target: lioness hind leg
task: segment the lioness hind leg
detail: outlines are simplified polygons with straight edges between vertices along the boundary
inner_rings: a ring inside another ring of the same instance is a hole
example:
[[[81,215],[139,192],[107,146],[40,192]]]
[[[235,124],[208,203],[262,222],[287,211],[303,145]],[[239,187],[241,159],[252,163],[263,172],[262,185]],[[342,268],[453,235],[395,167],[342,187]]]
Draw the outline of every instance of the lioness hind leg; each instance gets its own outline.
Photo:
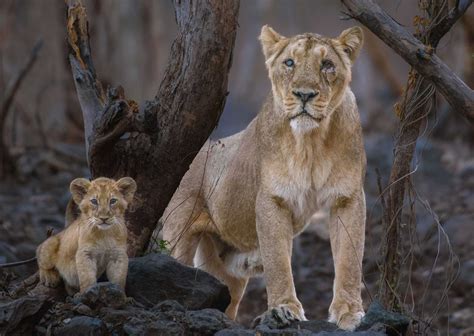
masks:
[[[189,266],[193,266],[193,260],[199,241],[197,234],[207,229],[211,221],[207,213],[204,209],[204,202],[202,198],[190,197],[184,194],[180,194],[181,190],[179,188],[177,192],[173,197],[162,217],[163,227],[163,240],[168,241],[171,252],[171,255],[180,262]]]
[[[200,239],[199,244],[195,258],[195,266],[208,272],[226,284],[229,290],[231,298],[231,301],[225,312],[228,317],[235,320],[237,314],[240,302],[243,296],[248,282],[248,278],[239,278],[229,273],[225,264],[219,256],[220,252],[213,239],[209,234],[202,234]]]
[[[43,284],[48,287],[57,287],[61,280],[59,272],[55,269],[57,257],[57,253],[59,248],[59,239],[54,236],[49,238],[38,247],[37,252],[37,260],[39,269],[40,281]]]

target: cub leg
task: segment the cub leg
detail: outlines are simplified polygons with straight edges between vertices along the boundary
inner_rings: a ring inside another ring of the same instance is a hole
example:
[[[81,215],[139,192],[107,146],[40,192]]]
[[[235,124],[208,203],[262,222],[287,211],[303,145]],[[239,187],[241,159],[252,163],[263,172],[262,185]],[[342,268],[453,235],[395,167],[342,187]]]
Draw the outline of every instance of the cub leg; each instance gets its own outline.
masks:
[[[59,248],[59,239],[54,236],[49,238],[38,247],[37,252],[37,259],[39,270],[40,282],[48,287],[54,287],[58,286],[61,280],[59,272],[56,269],[57,252]]]
[[[303,308],[300,302],[297,298],[292,274],[291,263],[291,257],[293,237],[293,229],[291,216],[288,210],[284,208],[269,194],[258,192],[256,204],[256,225],[259,244],[264,270],[264,275],[266,282],[268,298],[268,311],[256,319],[255,323],[264,322],[268,318],[272,319],[272,316],[279,316],[275,319],[279,326],[284,326],[295,320],[306,320]]]
[[[79,282],[80,290],[80,294],[82,294],[90,287],[96,283],[97,279],[97,264],[96,260],[92,256],[92,252],[85,250],[78,250],[76,254],[76,266]]]
[[[359,325],[364,313],[361,296],[362,280],[362,260],[364,251],[365,229],[365,197],[363,191],[359,191],[356,195],[350,198],[342,198],[337,200],[331,209],[330,230],[330,237],[331,245],[335,267],[335,277],[333,289],[333,299],[329,309],[329,321],[335,323],[342,329],[352,331]]]
[[[108,263],[106,269],[106,274],[109,281],[113,283],[118,285],[122,290],[125,290],[125,285],[127,276],[128,268],[128,263],[129,259],[125,249],[123,250],[117,250],[111,258]]]
[[[194,261],[195,261],[195,266],[208,272],[224,283],[228,287],[231,297],[231,301],[225,312],[228,317],[235,320],[237,314],[240,302],[244,294],[246,286],[247,286],[248,278],[240,278],[230,274],[228,271],[226,266],[223,261],[219,256],[220,252],[213,239],[207,234],[202,234]]]

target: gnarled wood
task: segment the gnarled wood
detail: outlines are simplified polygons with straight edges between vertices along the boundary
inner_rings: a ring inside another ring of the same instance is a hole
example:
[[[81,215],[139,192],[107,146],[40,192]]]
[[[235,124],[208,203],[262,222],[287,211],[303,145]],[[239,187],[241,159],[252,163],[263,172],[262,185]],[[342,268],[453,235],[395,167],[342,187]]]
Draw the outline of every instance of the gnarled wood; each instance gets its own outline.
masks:
[[[474,123],[474,91],[465,84],[440,58],[434,54],[434,49],[442,37],[465,11],[472,4],[472,0],[457,1],[457,7],[430,32],[430,45],[423,44],[392,18],[379,6],[371,0],[341,0],[349,12],[350,16],[362,23],[409,63],[420,74],[427,80],[434,84],[437,89],[445,98],[455,111],[459,113],[472,123]]]
[[[93,177],[104,176],[116,178],[123,176],[131,176],[138,182],[138,200],[135,210],[127,215],[127,226],[129,230],[129,252],[131,256],[141,253],[146,247],[157,222],[191,162],[216,125],[224,106],[227,93],[227,83],[236,33],[239,0],[220,1],[214,0],[200,2],[188,0],[174,0],[178,33],[171,50],[169,63],[156,97],[140,107],[132,100],[126,99],[122,88],[111,88],[106,94],[97,78],[92,61],[89,43],[85,8],[79,0],[68,0],[68,38],[70,49],[69,57],[77,92],[83,113],[88,160]]]
[[[435,54],[435,49],[441,39],[468,8],[473,0],[457,1],[455,8],[448,11],[447,2],[443,0],[432,0],[427,10],[432,25],[418,36],[421,40],[417,39],[397,23],[376,4],[369,0],[341,0],[349,10],[350,15],[365,25],[380,38],[412,65],[411,77],[398,106],[398,113],[400,117],[400,123],[396,137],[394,159],[387,189],[387,195],[383,197],[384,217],[384,240],[382,244],[382,255],[383,261],[379,294],[381,302],[389,309],[400,309],[398,293],[401,266],[400,243],[400,228],[406,191],[411,180],[411,165],[421,126],[429,114],[434,93],[433,85],[438,88],[455,110],[464,115],[469,121],[474,122],[474,94]],[[429,51],[427,46],[433,47]]]

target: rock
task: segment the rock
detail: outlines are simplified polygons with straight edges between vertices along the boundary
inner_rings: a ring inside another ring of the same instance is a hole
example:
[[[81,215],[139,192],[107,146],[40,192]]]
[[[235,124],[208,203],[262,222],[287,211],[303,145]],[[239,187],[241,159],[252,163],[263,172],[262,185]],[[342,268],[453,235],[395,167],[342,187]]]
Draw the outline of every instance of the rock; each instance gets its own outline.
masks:
[[[313,328],[313,330],[303,329],[293,327],[282,329],[271,329],[267,326],[260,326],[256,328],[257,334],[261,336],[353,336],[351,335],[360,336],[386,336],[385,332],[379,332],[370,330],[364,331],[357,331],[353,332],[345,331],[327,326],[324,321],[304,321],[308,322],[305,326]],[[328,328],[331,330],[323,330]],[[239,335],[238,333],[233,335]],[[228,335],[231,336],[232,334]]]
[[[165,312],[173,312],[171,313],[179,312],[183,313],[186,311],[184,307],[176,301],[172,300],[166,300],[162,302],[161,302],[154,306],[152,310],[154,311]]]
[[[226,286],[212,276],[205,272],[200,270],[182,265],[169,256],[161,254],[152,253],[142,257],[130,259],[126,290],[127,295],[133,298],[139,302],[149,307],[165,300],[175,300],[185,307],[186,309],[195,310],[207,308],[214,308],[224,312],[230,301],[230,295]]]
[[[385,332],[389,335],[405,335],[410,321],[407,317],[401,314],[394,312],[390,312],[384,309],[382,305],[378,301],[374,301],[370,306],[359,327],[357,330],[368,330],[373,326],[379,323],[385,325]]]
[[[136,336],[141,335],[145,335],[180,336],[189,335],[185,331],[184,326],[173,321],[163,320],[157,320],[152,322],[148,322],[135,317],[134,317],[122,327],[125,335],[132,335]]]
[[[44,295],[39,297],[23,297],[14,301],[6,303],[0,305],[0,335],[27,335],[32,334],[33,329],[39,321],[44,313],[48,310],[51,304]]]
[[[337,325],[334,325],[336,324],[325,321],[314,320],[310,320],[308,321],[302,321],[294,322],[291,326],[292,328],[299,329],[305,329],[310,331],[314,333],[317,333],[322,331],[331,332],[337,330]]]
[[[255,330],[234,329],[233,329],[223,329],[225,330],[221,330],[214,335],[216,336],[255,336],[256,334]]]
[[[235,322],[231,320],[223,313],[215,309],[204,309],[202,310],[194,311],[190,311],[186,312],[186,318],[187,326],[189,331],[189,335],[203,336],[208,335],[213,335],[217,332],[223,329],[230,328],[243,328]]]
[[[102,282],[94,285],[81,295],[77,298],[80,302],[92,308],[96,308],[100,307],[105,306],[116,308],[121,308],[127,304],[127,298],[125,294],[121,288],[117,285],[109,282]]]
[[[94,336],[109,335],[107,328],[104,322],[98,318],[94,318],[86,316],[77,316],[69,319],[68,323],[64,323],[64,325],[54,330],[54,336]]]
[[[91,308],[88,306],[84,304],[80,303],[73,308],[74,312],[75,312],[81,315],[92,316],[93,313]]]

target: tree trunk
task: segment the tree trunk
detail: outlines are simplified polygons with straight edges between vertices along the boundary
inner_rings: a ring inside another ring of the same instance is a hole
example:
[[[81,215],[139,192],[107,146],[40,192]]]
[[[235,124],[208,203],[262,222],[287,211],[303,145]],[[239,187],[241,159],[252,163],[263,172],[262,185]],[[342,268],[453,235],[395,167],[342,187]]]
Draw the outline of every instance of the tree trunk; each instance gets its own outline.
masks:
[[[445,35],[471,4],[472,0],[457,2],[454,8],[448,11],[447,2],[443,0],[431,0],[426,10],[430,25],[422,27],[418,35],[419,40],[407,32],[377,5],[370,0],[341,0],[350,11],[349,15],[360,21],[410,63],[414,67],[410,70],[407,88],[396,110],[400,120],[395,146],[394,159],[387,189],[388,197],[382,197],[384,212],[383,220],[384,224],[384,238],[382,242],[382,259],[379,298],[387,309],[400,309],[399,291],[400,273],[402,256],[400,246],[401,234],[400,230],[405,196],[413,172],[411,166],[421,126],[429,114],[435,91],[434,84],[456,110],[461,113],[470,121],[474,121],[474,92],[440,61],[435,54],[436,48],[441,38]],[[462,88],[463,93],[451,94],[454,87]],[[434,69],[443,69],[441,74]],[[430,50],[428,54],[423,54],[426,50]]]
[[[168,65],[162,82],[155,98],[140,107],[132,100],[126,99],[122,87],[110,88],[106,94],[95,74],[89,44],[85,9],[79,0],[68,3],[68,19],[67,24],[70,52],[69,56],[77,92],[83,114],[86,144],[89,165],[93,177],[105,176],[115,178],[130,176],[136,180],[138,186],[136,208],[127,214],[127,225],[129,232],[129,255],[134,256],[143,252],[157,223],[188,167],[216,125],[223,110],[227,94],[227,84],[236,34],[239,0],[211,0],[207,1],[175,0],[174,5],[178,32],[172,46]]]

